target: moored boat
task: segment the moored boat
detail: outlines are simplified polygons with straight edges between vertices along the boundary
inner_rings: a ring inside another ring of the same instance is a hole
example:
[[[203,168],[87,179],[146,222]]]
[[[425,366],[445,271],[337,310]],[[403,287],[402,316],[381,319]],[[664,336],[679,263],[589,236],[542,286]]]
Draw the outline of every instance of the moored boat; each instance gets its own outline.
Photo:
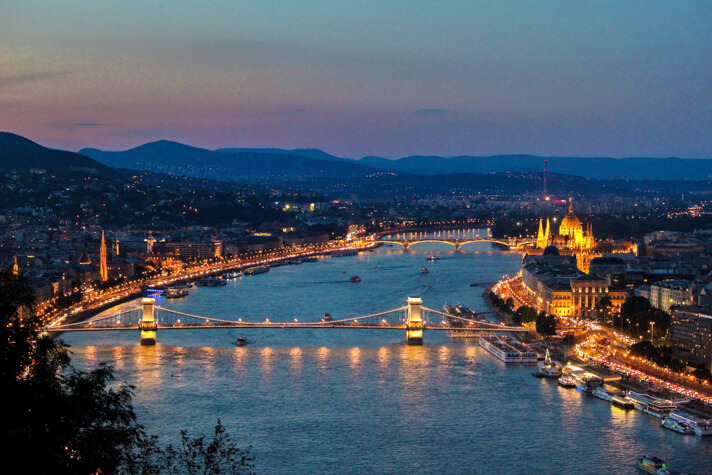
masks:
[[[667,417],[661,420],[661,427],[663,427],[676,432],[687,435],[695,433],[694,428],[682,422],[677,420],[670,417]]]
[[[558,380],[557,382],[559,386],[561,386],[565,388],[575,388],[576,386],[574,379],[571,376],[567,375],[562,375]]]
[[[178,298],[183,297],[188,295],[189,291],[187,286],[182,286],[178,287],[170,287],[165,290],[164,295],[167,298]]]
[[[666,475],[670,473],[667,468],[666,462],[658,457],[647,455],[637,458],[637,467],[643,471],[647,473],[658,475]]]
[[[546,349],[545,357],[544,360],[538,363],[538,372],[542,377],[555,378],[559,378],[562,374],[562,366],[557,362],[552,360],[548,349]]]
[[[263,265],[258,265],[260,266],[256,266],[250,267],[244,270],[243,274],[246,276],[251,276],[264,273],[269,272],[269,266]]]

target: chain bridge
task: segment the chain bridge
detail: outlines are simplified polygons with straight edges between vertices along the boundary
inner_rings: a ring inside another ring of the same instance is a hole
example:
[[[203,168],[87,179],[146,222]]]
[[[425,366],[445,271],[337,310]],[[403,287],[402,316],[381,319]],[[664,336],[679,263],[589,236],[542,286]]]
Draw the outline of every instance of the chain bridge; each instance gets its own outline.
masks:
[[[140,332],[140,341],[142,345],[152,345],[156,343],[158,330],[234,329],[238,328],[261,329],[335,329],[398,330],[406,332],[406,343],[410,345],[423,345],[423,331],[428,330],[450,331],[452,335],[461,332],[527,332],[524,327],[513,327],[495,323],[478,321],[449,314],[422,306],[422,299],[415,297],[409,297],[405,306],[371,314],[341,318],[333,318],[328,315],[320,320],[301,322],[296,318],[290,321],[284,321],[283,317],[272,320],[268,317],[263,321],[251,321],[240,318],[230,319],[211,317],[191,314],[155,305],[154,298],[143,298],[139,307],[131,308],[108,315],[94,317],[84,321],[45,327],[45,331],[50,334],[83,331],[120,331],[132,330]]]

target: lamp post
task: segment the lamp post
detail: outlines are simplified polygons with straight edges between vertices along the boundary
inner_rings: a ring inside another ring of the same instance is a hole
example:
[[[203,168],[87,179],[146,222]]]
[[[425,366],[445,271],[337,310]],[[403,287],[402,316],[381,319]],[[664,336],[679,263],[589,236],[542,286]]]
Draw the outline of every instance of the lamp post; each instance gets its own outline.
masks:
[[[650,322],[651,328],[651,343],[654,347],[654,326],[655,322],[653,321]]]

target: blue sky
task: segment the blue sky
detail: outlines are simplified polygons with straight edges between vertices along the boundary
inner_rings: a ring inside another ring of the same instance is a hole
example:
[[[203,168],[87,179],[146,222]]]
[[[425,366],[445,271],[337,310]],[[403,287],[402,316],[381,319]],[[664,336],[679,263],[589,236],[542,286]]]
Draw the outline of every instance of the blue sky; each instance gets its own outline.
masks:
[[[346,157],[380,156],[528,153],[544,155],[712,157],[712,2],[602,1],[525,2],[491,1],[211,1],[0,1],[0,129],[22,134],[45,145],[75,150],[87,146],[122,150],[151,140],[170,139],[210,148],[231,146],[296,148],[313,147]]]

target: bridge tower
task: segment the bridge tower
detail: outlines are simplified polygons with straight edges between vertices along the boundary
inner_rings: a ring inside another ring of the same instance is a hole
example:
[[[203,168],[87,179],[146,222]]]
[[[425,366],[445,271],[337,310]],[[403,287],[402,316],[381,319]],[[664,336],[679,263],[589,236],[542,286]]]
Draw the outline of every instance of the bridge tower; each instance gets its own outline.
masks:
[[[456,252],[460,252],[461,251],[461,247],[462,243],[458,239],[455,243],[455,250]]]
[[[422,299],[418,297],[408,297],[407,301],[408,305],[408,310],[406,326],[406,345],[423,345],[423,324],[421,314]]]
[[[403,243],[403,249],[404,251],[408,251],[409,250],[410,242],[406,240],[404,240]]]
[[[142,318],[139,324],[140,334],[140,345],[156,345],[156,336],[157,326],[154,315],[154,298],[141,298],[142,308]]]

